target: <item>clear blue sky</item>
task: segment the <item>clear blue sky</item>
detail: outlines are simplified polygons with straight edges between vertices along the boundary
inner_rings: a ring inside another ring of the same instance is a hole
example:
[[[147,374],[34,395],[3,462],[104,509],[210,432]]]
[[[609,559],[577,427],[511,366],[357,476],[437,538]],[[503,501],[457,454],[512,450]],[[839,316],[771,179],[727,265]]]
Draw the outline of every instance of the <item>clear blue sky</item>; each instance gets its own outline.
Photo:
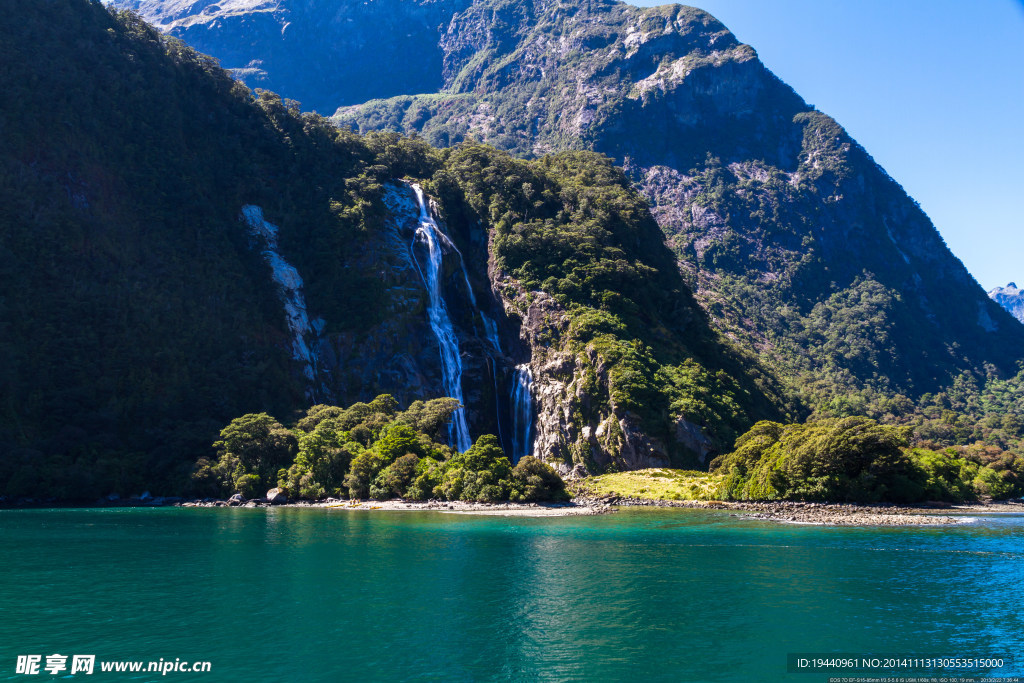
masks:
[[[763,63],[811,104],[836,119],[921,204],[952,250],[986,290],[1013,281],[1024,286],[1024,2],[1017,0],[696,0],[688,2],[717,16],[741,41],[755,47]],[[641,7],[666,3],[647,0],[627,0]]]

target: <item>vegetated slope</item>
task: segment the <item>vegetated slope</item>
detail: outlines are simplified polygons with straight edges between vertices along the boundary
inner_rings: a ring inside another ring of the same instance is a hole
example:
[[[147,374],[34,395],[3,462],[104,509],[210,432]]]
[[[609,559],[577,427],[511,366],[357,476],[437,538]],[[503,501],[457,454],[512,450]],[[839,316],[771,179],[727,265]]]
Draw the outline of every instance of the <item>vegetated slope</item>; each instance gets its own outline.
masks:
[[[446,97],[402,99],[372,103],[341,113],[339,120],[360,126],[417,129],[439,144],[470,135],[525,155],[568,146],[594,148],[623,162],[654,204],[655,213],[691,282],[719,325],[773,355],[795,376],[811,372],[844,391],[863,383],[915,393],[936,389],[965,368],[980,369],[986,360],[1007,371],[1013,370],[1024,331],[989,303],[961,263],[949,253],[926,215],[837,123],[814,110],[766,70],[749,46],[741,45],[710,14],[679,5],[645,9],[609,2],[507,4],[480,2],[456,17],[444,37]]]
[[[426,140],[443,147],[470,136],[527,157],[561,149],[593,149],[610,155],[626,169],[648,199],[685,276],[717,328],[767,359],[785,380],[792,395],[821,415],[869,414],[883,419],[931,425],[929,435],[944,431],[936,419],[946,410],[963,416],[955,431],[964,438],[1018,438],[998,425],[1015,403],[1024,328],[986,297],[917,205],[834,120],[814,109],[764,67],[751,47],[740,43],[720,22],[701,10],[678,5],[642,9],[610,0],[476,0],[467,6],[444,2],[452,19],[439,31],[440,71],[406,88],[407,67],[399,65],[383,79],[404,94],[338,109],[335,121],[362,130],[418,131]],[[188,36],[219,56],[255,49],[236,39],[230,25],[244,14],[198,25]],[[295,41],[289,46],[294,63],[330,63],[336,79],[356,82],[361,76],[344,61],[333,61],[312,42]],[[350,25],[355,36],[374,10],[355,7]],[[306,81],[281,84],[287,94],[292,87],[309,99]],[[166,13],[169,1],[151,0],[145,11]],[[281,0],[274,6],[294,10],[304,3]]]
[[[0,111],[5,146],[0,154],[0,259],[3,374],[0,407],[1,477],[12,494],[90,496],[100,487],[117,490],[157,485],[179,475],[228,418],[251,409],[286,410],[303,400],[304,388],[288,351],[288,331],[278,295],[263,259],[238,219],[243,204],[260,204],[274,215],[293,215],[305,233],[282,236],[286,247],[295,239],[324,239],[325,226],[342,234],[327,200],[366,149],[355,143],[348,150],[329,139],[333,129],[297,117],[272,96],[257,104],[249,90],[179,41],[168,41],[130,14],[113,18],[100,3],[78,0],[16,1],[0,20],[1,79],[8,97]],[[321,285],[359,287],[363,278],[335,270]],[[362,319],[365,302],[340,303],[334,312]],[[307,273],[316,271],[315,255],[302,263]]]
[[[445,51],[445,88],[437,95],[394,98],[341,109],[335,119],[360,129],[418,130],[435,144],[447,144],[469,135],[528,156],[559,148],[592,148],[617,158],[650,201],[679,265],[716,327],[757,351],[776,367],[794,395],[823,416],[867,413],[882,418],[918,422],[943,409],[970,413],[968,421],[990,416],[997,423],[1015,401],[1005,401],[1007,384],[998,385],[999,400],[958,401],[949,389],[955,381],[991,386],[1005,380],[1018,387],[1024,328],[993,303],[946,246],[925,213],[835,121],[805,103],[763,66],[750,46],[742,45],[708,13],[679,5],[642,9],[614,2],[520,3],[482,1],[455,16],[440,44]],[[969,436],[1017,438],[995,426]]]
[[[451,241],[443,258],[443,289],[465,357],[466,406],[473,435],[498,431],[510,408],[505,393],[515,364],[533,363],[548,403],[537,406],[551,438],[537,454],[558,462],[629,465],[628,458],[689,461],[723,448],[755,419],[783,417],[785,409],[772,379],[753,358],[722,344],[692,300],[639,197],[603,157],[590,154],[523,163],[491,148],[471,145],[445,152],[393,135],[354,136],[265,92],[257,96],[179,40],[165,38],[127,12],[114,13],[88,0],[18,0],[0,20],[0,79],[10,97],[0,113],[6,146],[0,153],[0,343],[5,360],[0,393],[0,485],[5,494],[78,498],[177,486],[228,419],[260,410],[284,417],[324,399],[351,402],[390,391],[404,403],[442,393],[437,343],[430,334],[423,282],[410,260],[416,225],[412,194],[401,178],[421,179],[447,223]],[[484,310],[495,320],[504,351],[483,354]],[[293,315],[299,290],[307,329],[297,331]],[[533,182],[508,184],[518,174]]]
[[[483,234],[474,238],[473,226],[490,225],[487,260],[490,283],[506,317],[519,329],[518,352],[532,370],[536,411],[535,454],[554,463],[600,470],[610,466],[630,469],[668,463],[691,466],[726,448],[758,414],[792,414],[776,378],[750,354],[741,351],[715,333],[681,277],[645,202],[606,157],[590,152],[565,152],[525,162],[482,145],[462,144],[442,152],[445,164],[430,184],[448,211],[449,222],[471,226],[470,243],[485,241]],[[452,210],[462,206],[463,217]]]

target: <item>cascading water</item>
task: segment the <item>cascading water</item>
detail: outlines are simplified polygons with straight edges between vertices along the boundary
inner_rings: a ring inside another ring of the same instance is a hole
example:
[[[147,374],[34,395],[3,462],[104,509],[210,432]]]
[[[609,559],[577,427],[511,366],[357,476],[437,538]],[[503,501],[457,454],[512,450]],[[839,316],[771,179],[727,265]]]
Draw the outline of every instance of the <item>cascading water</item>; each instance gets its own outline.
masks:
[[[522,456],[532,454],[533,447],[532,440],[532,424],[533,418],[532,387],[533,381],[531,369],[528,363],[517,365],[513,380],[512,392],[513,436],[512,463],[517,463]]]
[[[447,395],[463,403],[463,397],[461,384],[462,370],[458,339],[448,314],[441,287],[442,243],[458,251],[439,228],[430,213],[421,188],[416,184],[411,184],[419,209],[419,224],[411,245],[412,257],[429,296],[428,314],[431,327],[439,343],[443,383]],[[464,409],[460,407],[454,412],[449,429],[449,435],[453,446],[461,452],[467,451],[472,444]],[[420,265],[415,249],[417,242],[426,245],[427,255],[425,267]]]
[[[469,299],[475,311],[479,313],[483,322],[484,332],[493,358],[501,356],[501,351],[496,322],[480,310],[471,286],[465,266],[465,262],[461,253],[455,245],[449,241],[448,243],[459,257],[459,262]]]
[[[317,319],[311,323],[307,313],[306,303],[302,291],[303,281],[296,269],[284,259],[278,251],[278,226],[265,221],[261,207],[253,205],[242,206],[242,216],[249,228],[250,234],[263,242],[262,256],[272,270],[272,278],[277,285],[286,315],[287,324],[292,336],[292,357],[303,364],[303,373],[311,382],[316,380],[318,359],[315,348],[306,341],[315,339],[323,325],[323,320]],[[306,392],[312,396],[312,388],[308,388]]]
[[[461,378],[462,368],[457,337],[454,331],[440,287],[440,273],[443,254],[442,248],[457,255],[468,298],[473,310],[480,315],[488,355],[491,360],[494,383],[498,436],[501,443],[506,444],[507,419],[503,419],[499,385],[499,361],[503,356],[496,322],[479,308],[461,252],[454,243],[439,227],[431,215],[421,187],[414,183],[410,185],[414,192],[419,210],[419,225],[412,245],[413,259],[430,297],[428,312],[432,329],[437,337],[441,351],[443,381],[448,395],[462,402]],[[515,463],[521,456],[532,452],[531,434],[532,424],[532,375],[527,364],[517,367],[510,398],[514,424],[510,457]],[[471,443],[464,410],[460,408],[454,415],[450,430],[451,443],[461,451],[467,450]],[[415,247],[417,243],[425,243],[429,258],[424,269],[416,257]]]
[[[480,313],[485,331],[485,335],[491,348],[489,353],[494,389],[494,395],[499,442],[505,445],[505,431],[503,427],[503,416],[499,397],[500,393],[498,377],[499,373],[498,360],[503,357],[498,336],[497,323],[481,311]]]
[[[469,298],[474,310],[480,314],[484,330],[485,337],[490,348],[488,352],[492,365],[492,374],[494,381],[496,416],[499,440],[503,445],[505,441],[501,406],[498,397],[499,393],[498,380],[498,360],[503,355],[501,349],[496,322],[479,309],[465,266],[465,262],[455,244],[450,244],[459,256],[459,261]]]

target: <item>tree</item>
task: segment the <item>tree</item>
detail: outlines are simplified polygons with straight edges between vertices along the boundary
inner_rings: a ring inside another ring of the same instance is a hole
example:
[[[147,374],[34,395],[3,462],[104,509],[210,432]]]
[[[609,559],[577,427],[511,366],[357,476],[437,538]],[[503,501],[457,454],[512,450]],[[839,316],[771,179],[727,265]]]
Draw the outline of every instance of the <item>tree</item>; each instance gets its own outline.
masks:
[[[300,498],[320,499],[330,495],[339,495],[351,458],[350,451],[345,449],[347,441],[344,433],[338,430],[336,420],[332,418],[327,418],[317,424],[310,433],[300,436],[298,443],[298,453],[291,467],[284,482],[279,482]]]
[[[416,474],[417,466],[420,459],[415,454],[409,453],[398,458],[378,474],[370,488],[370,497],[377,499],[384,499],[405,497],[406,493]]]
[[[278,470],[291,464],[297,450],[297,441],[294,434],[265,412],[244,415],[231,421],[220,433],[220,439],[213,444],[219,454],[213,477],[217,477],[230,488],[247,496],[255,496],[276,484]],[[195,471],[194,476],[207,483],[211,481],[208,462]]]
[[[417,455],[426,455],[426,448],[416,430],[406,423],[396,421],[383,430],[380,437],[373,447],[383,460],[385,465],[392,463],[399,457],[407,453],[413,453]]]
[[[372,450],[367,450],[359,455],[352,461],[349,473],[344,477],[344,486],[348,489],[349,497],[353,499],[360,499],[369,497],[371,483],[383,467],[380,456]]]
[[[569,498],[564,482],[554,469],[542,461],[532,456],[527,455],[521,458],[512,471],[512,489],[511,498],[520,501],[561,501]]]
[[[507,500],[511,489],[511,465],[494,435],[482,435],[466,452],[453,456],[446,464],[444,475],[441,483],[435,490],[436,494],[449,500],[462,500],[488,502]]]
[[[909,429],[882,425],[865,417],[849,417],[798,424],[785,425],[761,421],[738,440],[735,452],[714,459],[710,469],[727,474],[720,490],[725,497],[745,499],[766,499],[909,502],[924,499],[926,474],[907,453]]]
[[[415,401],[400,415],[398,419],[408,424],[417,431],[430,437],[433,441],[442,442],[446,441],[446,431],[452,415],[459,406],[458,400],[451,398],[445,397],[426,401]]]

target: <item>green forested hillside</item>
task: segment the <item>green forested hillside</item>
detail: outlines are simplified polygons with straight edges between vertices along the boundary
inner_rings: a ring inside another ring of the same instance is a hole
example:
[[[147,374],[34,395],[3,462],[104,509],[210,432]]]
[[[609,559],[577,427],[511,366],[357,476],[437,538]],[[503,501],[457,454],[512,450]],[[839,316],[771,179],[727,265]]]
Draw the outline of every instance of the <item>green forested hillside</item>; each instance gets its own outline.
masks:
[[[922,448],[910,448],[911,430],[882,424],[863,417],[825,419],[804,425],[785,425],[762,421],[737,440],[735,452],[714,459],[710,469],[723,477],[717,494],[727,499],[847,501],[873,502],[968,501],[981,497],[1004,499],[1024,495],[1024,458],[992,448],[948,448],[938,451]]]
[[[642,417],[645,431],[665,444],[673,461],[694,465],[696,454],[673,444],[673,424],[681,417],[704,428],[712,437],[714,452],[724,451],[757,415],[797,413],[797,406],[787,404],[777,378],[764,368],[752,354],[745,353],[712,330],[674,264],[643,199],[631,189],[627,177],[606,158],[592,152],[566,152],[524,162],[486,146],[464,144],[442,151],[446,167],[433,179],[439,197],[445,197],[448,184],[459,186],[459,200],[451,205],[468,204],[475,222],[494,225],[491,240],[495,270],[511,275],[527,293],[542,291],[554,297],[567,314],[560,324],[552,320],[540,333],[547,345],[572,353],[585,366],[581,390],[586,397],[578,421],[585,424],[596,418],[601,406],[609,404]],[[605,365],[611,367],[607,389],[595,381]],[[512,294],[508,297],[524,310],[530,299]]]
[[[285,354],[274,344],[274,295],[260,274],[262,265],[236,228],[238,208],[230,202],[270,159],[267,148],[277,137],[269,116],[248,103],[247,96],[210,61],[181,44],[167,43],[138,20],[124,14],[116,21],[98,3],[18,0],[0,17],[0,77],[7,95],[0,116],[5,144],[0,156],[0,256],[3,380],[0,434],[4,488],[13,495],[90,495],[99,487],[140,487],[144,474],[158,480],[169,475],[167,454],[198,448],[218,421],[250,403],[282,408],[296,395]]]
[[[359,261],[380,239],[389,220],[383,194],[397,179],[419,180],[436,199],[455,240],[461,243],[474,279],[496,267],[514,291],[508,303],[548,294],[566,314],[541,332],[544,345],[595,364],[590,375],[580,368],[580,411],[636,421],[675,459],[696,456],[674,440],[676,420],[684,418],[709,434],[719,451],[758,418],[780,419],[787,411],[772,374],[712,332],[678,273],[644,205],[618,170],[599,154],[565,155],[533,162],[516,161],[504,152],[471,144],[441,152],[419,140],[383,134],[360,137],[267,92],[254,93],[228,77],[214,61],[155,31],[133,15],[84,0],[17,0],[0,19],[0,80],[8,96],[0,112],[0,283],[0,354],[0,491],[3,495],[87,498],[112,491],[181,490],[196,459],[207,454],[222,427],[238,415],[266,412],[292,423],[318,397],[289,353],[289,330],[267,266],[240,219],[240,207],[255,203],[280,227],[280,250],[301,274],[310,311],[322,317],[327,338],[363,339],[341,363],[360,364],[372,339],[358,336],[393,313],[380,264]],[[617,463],[613,434],[603,443],[578,442],[567,464],[593,457]],[[512,312],[500,318],[503,338],[514,339],[525,322]],[[353,401],[382,385],[361,387],[350,396],[343,385],[336,399]],[[425,311],[413,308],[403,314],[425,321]],[[476,296],[494,297],[483,285]]]
[[[286,414],[304,403],[306,390],[290,356],[282,309],[265,264],[240,223],[240,206],[253,203],[288,221],[281,246],[307,278],[307,296],[336,328],[359,327],[381,315],[373,275],[335,266],[360,248],[368,227],[381,222],[382,211],[369,216],[360,170],[371,166],[379,151],[270,93],[256,95],[224,73],[213,60],[163,36],[128,12],[109,13],[100,3],[81,0],[18,0],[0,19],[0,80],[9,96],[0,111],[5,146],[0,153],[0,258],[3,377],[0,405],[0,478],[11,495],[89,496],[105,490],[128,491],[180,482],[226,420],[253,409]],[[360,290],[358,298],[334,296],[337,290]]]
[[[980,438],[1000,447],[1020,441],[1016,417],[1024,401],[1019,363],[1024,357],[1024,327],[991,302],[948,248],[924,212],[838,123],[806,102],[765,68],[753,47],[741,44],[718,20],[697,8],[678,5],[642,8],[610,0],[567,0],[553,3],[476,0],[441,3],[451,17],[437,29],[440,70],[393,97],[340,108],[334,120],[361,130],[416,131],[433,144],[444,146],[472,137],[529,158],[561,149],[590,149],[612,156],[647,198],[689,286],[717,330],[758,355],[786,385],[788,396],[818,417],[866,414],[888,421],[918,425],[923,438],[943,441]],[[247,14],[219,12],[191,24],[169,0],[134,1],[153,18],[165,18],[175,11],[174,27],[216,54],[253,57],[254,44],[237,39]],[[309,39],[290,43],[289,63],[321,63],[325,54],[318,40],[324,29],[305,24],[297,30]],[[376,10],[352,8],[347,25],[354,36],[370,32]],[[334,84],[358,78],[350,62],[338,61],[332,74]],[[276,8],[282,17],[307,5],[283,0]],[[312,93],[317,86],[308,79],[297,79],[294,92]],[[401,68],[391,86],[413,71]],[[410,2],[406,20],[420,12]]]
[[[916,203],[837,122],[807,104],[760,63],[752,47],[740,44],[719,21],[698,9],[676,5],[642,8],[601,0],[548,4],[481,0],[455,16],[440,44],[445,49],[445,85],[438,93],[414,94],[339,109],[335,120],[362,129],[418,130],[434,144],[451,144],[469,135],[528,157],[558,149],[591,149],[613,156],[647,198],[686,279],[716,329],[758,353],[782,379],[790,396],[819,417],[867,414],[889,421],[922,425],[921,434],[950,443],[940,417],[959,424],[959,438],[981,438],[1005,447],[1022,437],[1010,415],[1021,406],[1019,363],[1024,359],[1024,328],[986,297]]]

